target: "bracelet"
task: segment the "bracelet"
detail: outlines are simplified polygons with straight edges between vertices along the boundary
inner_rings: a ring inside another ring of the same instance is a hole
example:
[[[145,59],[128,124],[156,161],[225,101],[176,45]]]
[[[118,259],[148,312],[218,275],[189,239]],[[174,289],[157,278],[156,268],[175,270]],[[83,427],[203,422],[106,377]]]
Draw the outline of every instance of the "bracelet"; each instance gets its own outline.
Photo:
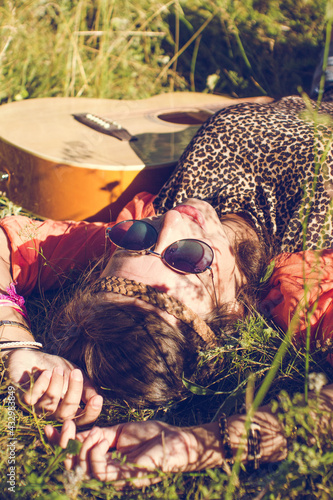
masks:
[[[18,305],[9,299],[0,298],[0,307],[10,307],[14,309],[18,312],[23,316],[23,309]]]
[[[28,317],[26,312],[18,305],[14,303],[10,300],[2,299],[0,297],[0,307],[10,307],[23,316],[23,317],[30,325],[30,321]]]
[[[229,467],[233,465],[234,464],[233,455],[228,429],[227,420],[225,413],[221,413],[219,416],[218,422],[221,441],[225,456],[225,460],[227,464]]]
[[[18,350],[35,351],[40,351],[40,348],[38,347],[12,347],[10,348],[6,348],[3,350],[8,351]],[[2,357],[4,358],[9,354],[5,355]],[[0,353],[2,349],[0,347]]]
[[[25,301],[23,297],[17,294],[15,286],[17,282],[14,282],[10,283],[6,290],[8,295],[0,293],[0,301],[4,301],[7,302],[7,306],[9,306],[8,302],[9,303],[12,303],[12,307],[24,317],[28,323],[30,323],[25,305]]]
[[[260,428],[259,424],[255,423],[256,422],[251,422],[247,442],[248,446],[247,465],[247,469],[250,468],[250,470],[256,470],[259,468],[260,464],[261,453],[260,446],[261,439]]]
[[[11,350],[15,349],[26,348],[35,347],[39,349],[43,347],[41,343],[33,341],[2,341],[4,342],[0,342],[0,351],[5,350]]]
[[[32,334],[31,330],[26,326],[18,322],[14,321],[4,320],[5,321],[0,321],[0,326],[13,326],[21,328],[27,331],[31,334]]]

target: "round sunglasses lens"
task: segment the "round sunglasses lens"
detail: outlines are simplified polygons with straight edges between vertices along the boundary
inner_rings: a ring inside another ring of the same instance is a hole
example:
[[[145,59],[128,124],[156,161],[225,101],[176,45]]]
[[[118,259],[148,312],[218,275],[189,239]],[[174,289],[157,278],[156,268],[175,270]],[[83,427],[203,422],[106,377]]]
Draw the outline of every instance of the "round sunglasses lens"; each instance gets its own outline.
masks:
[[[192,273],[197,274],[205,271],[211,264],[214,257],[213,250],[203,242],[187,239],[189,240],[180,240],[174,243],[167,248],[163,255],[163,259],[168,265],[174,269],[184,273]]]
[[[156,243],[157,237],[157,233],[153,226],[152,226],[147,223],[139,221],[124,221],[116,225],[108,231],[108,235],[111,241],[117,246],[128,250],[139,251],[151,248]]]

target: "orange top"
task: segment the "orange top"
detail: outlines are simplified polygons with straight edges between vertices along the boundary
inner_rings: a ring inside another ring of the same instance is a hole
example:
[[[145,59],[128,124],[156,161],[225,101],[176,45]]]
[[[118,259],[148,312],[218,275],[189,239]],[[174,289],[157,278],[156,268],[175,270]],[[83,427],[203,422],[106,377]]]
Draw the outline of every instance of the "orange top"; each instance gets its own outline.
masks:
[[[111,252],[111,244],[105,239],[105,230],[107,226],[113,225],[116,223],[94,223],[70,221],[55,221],[51,220],[37,221],[24,216],[10,216],[1,220],[0,225],[7,235],[11,249],[11,268],[13,280],[17,282],[16,288],[19,293],[26,296],[32,292],[35,287],[46,290],[58,288],[67,276],[75,269],[84,270],[91,262],[95,261],[104,255],[105,251]],[[120,213],[116,222],[128,219],[138,219],[155,214],[152,204],[155,196],[148,193],[139,193]]]
[[[281,254],[274,259],[276,264],[270,282],[272,288],[261,304],[261,312],[275,321],[286,332],[295,315],[293,326],[294,334],[294,340],[304,345],[307,333],[307,328],[309,328],[312,349],[323,347],[328,343],[333,335],[333,249],[315,252],[311,251]],[[333,364],[333,357],[328,360]]]

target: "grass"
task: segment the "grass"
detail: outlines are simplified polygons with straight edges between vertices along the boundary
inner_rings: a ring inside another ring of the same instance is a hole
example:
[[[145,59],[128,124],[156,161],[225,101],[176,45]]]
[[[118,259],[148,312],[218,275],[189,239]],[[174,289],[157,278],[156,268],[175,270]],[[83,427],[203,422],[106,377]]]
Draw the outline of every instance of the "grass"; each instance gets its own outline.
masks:
[[[331,16],[324,0],[197,0],[187,1],[127,0],[61,0],[54,2],[43,0],[4,0],[0,7],[0,103],[35,97],[72,96],[137,99],[172,90],[194,90],[242,97],[263,94],[278,97],[296,92],[299,87],[309,90],[313,71],[318,59],[318,49],[323,43],[327,18]],[[3,402],[0,408],[0,499],[20,498],[29,499],[156,499],[199,500],[228,498],[239,499],[333,498],[332,464],[333,460],[332,436],[322,432],[311,418],[309,408],[294,394],[307,388],[305,373],[324,372],[329,382],[333,380],[332,368],[324,361],[325,355],[321,350],[311,356],[306,349],[297,350],[285,340],[284,334],[256,313],[251,319],[239,325],[237,338],[231,338],[229,344],[211,353],[203,353],[197,376],[214,357],[219,367],[216,384],[207,388],[188,382],[189,394],[183,401],[156,409],[135,409],[121,402],[110,401],[106,404],[98,423],[102,425],[123,421],[156,418],[176,425],[193,425],[211,420],[220,408],[229,414],[242,410],[249,377],[254,379],[255,392],[264,403],[275,398],[284,390],[280,405],[286,412],[276,409],[290,433],[297,423],[298,440],[291,447],[286,462],[261,467],[260,471],[250,475],[241,470],[239,482],[232,482],[222,470],[210,470],[197,473],[163,475],[160,483],[144,490],[118,492],[110,485],[82,478],[78,472],[65,473],[62,464],[64,454],[44,441],[43,430],[46,421],[28,408],[23,411],[16,407],[16,492],[12,496],[8,489],[8,404],[9,385],[2,368],[0,388]],[[28,306],[34,329],[41,338],[48,328],[50,306],[54,296],[31,296]],[[0,200],[1,216],[26,212],[2,196]],[[315,435],[315,444],[309,448],[306,437],[309,433]]]
[[[211,91],[240,97],[265,94],[277,97],[297,92],[298,85],[309,89],[312,75],[318,56],[318,48],[324,40],[326,0],[193,0],[189,2],[182,0],[71,0],[50,1],[44,0],[3,0],[0,7],[0,103],[34,97],[74,96],[136,99],[171,90]]]

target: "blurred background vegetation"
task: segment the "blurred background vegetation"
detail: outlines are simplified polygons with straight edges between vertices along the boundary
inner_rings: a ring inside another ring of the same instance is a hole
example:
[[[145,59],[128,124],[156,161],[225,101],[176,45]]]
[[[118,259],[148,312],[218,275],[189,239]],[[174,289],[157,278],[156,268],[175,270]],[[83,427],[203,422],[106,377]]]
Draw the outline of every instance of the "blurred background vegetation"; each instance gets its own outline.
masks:
[[[168,91],[185,90],[212,92],[241,97],[266,94],[276,97],[297,93],[299,85],[309,91],[312,76],[325,35],[325,0],[73,0],[0,0],[0,103],[29,98],[59,96],[74,96],[137,99]]]

